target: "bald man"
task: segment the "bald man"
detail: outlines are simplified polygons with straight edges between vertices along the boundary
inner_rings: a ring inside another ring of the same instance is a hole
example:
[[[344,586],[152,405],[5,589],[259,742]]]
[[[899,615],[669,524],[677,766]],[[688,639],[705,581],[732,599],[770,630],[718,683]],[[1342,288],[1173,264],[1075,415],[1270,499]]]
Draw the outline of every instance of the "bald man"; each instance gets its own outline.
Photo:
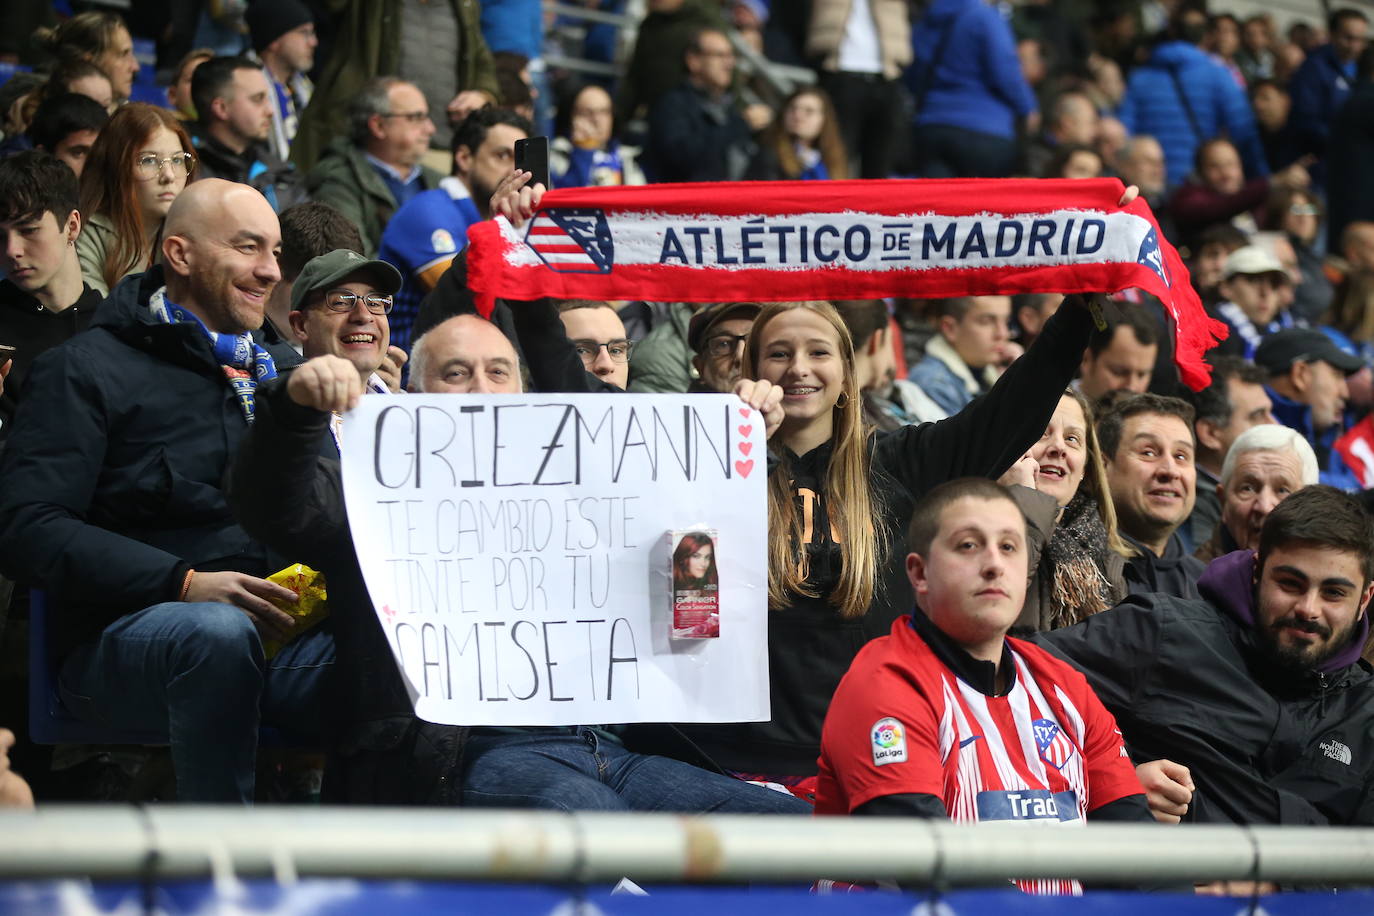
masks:
[[[423,393],[521,393],[522,381],[518,357],[510,341],[496,325],[476,315],[460,314],[444,321],[423,334],[415,343],[411,356],[410,390]]]
[[[51,657],[58,670],[61,701],[75,717],[170,742],[180,801],[251,803],[259,722],[270,721],[308,739],[324,740],[325,705],[317,702],[333,659],[333,639],[325,628],[305,633],[265,660],[265,643],[290,640],[293,620],[273,604],[293,601],[294,593],[265,579],[295,558],[276,556],[237,526],[221,486],[229,459],[254,422],[257,388],[298,359],[287,346],[264,346],[255,335],[279,275],[275,255],[281,241],[277,218],[261,193],[242,185],[209,178],[186,188],[168,214],[162,244],[163,265],[119,283],[86,332],[41,356],[32,367],[30,394],[18,412],[0,466],[0,561],[4,574],[47,591]]]

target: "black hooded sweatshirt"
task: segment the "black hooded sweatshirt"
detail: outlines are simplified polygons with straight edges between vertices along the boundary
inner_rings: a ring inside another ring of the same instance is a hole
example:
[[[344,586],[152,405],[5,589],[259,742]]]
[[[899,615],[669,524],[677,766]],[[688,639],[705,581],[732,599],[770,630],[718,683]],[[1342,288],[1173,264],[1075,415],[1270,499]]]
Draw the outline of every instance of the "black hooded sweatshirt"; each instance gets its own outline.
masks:
[[[833,446],[828,442],[799,457],[783,449],[780,472],[789,473],[800,513],[813,519],[805,549],[810,566],[806,586],[817,596],[794,595],[790,606],[769,613],[768,636],[772,713],[770,722],[681,726],[681,730],[715,763],[732,771],[780,776],[808,776],[816,774],[821,728],[832,694],[860,648],[869,640],[889,633],[894,619],[909,612],[914,600],[904,570],[906,532],[917,499],[940,483],[963,476],[999,477],[1039,439],[1079,363],[1093,322],[1085,309],[1067,306],[1051,318],[1030,350],[1010,367],[992,389],[951,419],[874,434],[870,442],[872,460],[871,485],[881,504],[877,528],[886,553],[880,562],[878,594],[865,616],[843,619],[830,602],[841,568],[843,546],[834,540],[826,507],[826,478]]]

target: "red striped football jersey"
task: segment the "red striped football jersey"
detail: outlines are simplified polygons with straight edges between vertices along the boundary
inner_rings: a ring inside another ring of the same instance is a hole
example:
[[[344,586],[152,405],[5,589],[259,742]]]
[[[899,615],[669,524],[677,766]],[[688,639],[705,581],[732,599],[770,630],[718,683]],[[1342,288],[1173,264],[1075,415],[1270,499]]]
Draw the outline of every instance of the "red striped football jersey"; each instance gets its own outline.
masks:
[[[906,617],[895,622],[891,636],[875,640],[860,652],[834,695],[823,731],[817,790],[817,813],[844,814],[880,796],[911,793],[939,796],[954,822],[1004,821],[1058,827],[1082,825],[1088,811],[1142,790],[1115,723],[1078,672],[1033,645],[1009,638],[1007,644],[1016,679],[1005,696],[989,697],[960,678],[935,655]],[[1081,886],[1074,880],[1025,879],[1016,883],[1030,893],[1081,893]]]

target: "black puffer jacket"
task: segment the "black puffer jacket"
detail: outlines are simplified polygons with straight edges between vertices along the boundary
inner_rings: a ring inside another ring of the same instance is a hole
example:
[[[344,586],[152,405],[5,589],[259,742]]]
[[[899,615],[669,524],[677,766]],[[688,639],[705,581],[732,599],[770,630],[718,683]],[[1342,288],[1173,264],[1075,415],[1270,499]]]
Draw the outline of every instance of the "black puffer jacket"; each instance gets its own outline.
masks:
[[[911,611],[913,598],[903,566],[905,536],[916,501],[937,484],[963,476],[999,477],[1038,440],[1081,358],[1092,322],[1084,308],[1065,307],[1052,317],[1031,349],[1008,369],[990,391],[950,419],[873,435],[872,444],[872,485],[883,501],[878,534],[892,547],[881,566],[879,591],[867,614],[851,621],[841,618],[829,601],[841,568],[843,546],[832,540],[826,502],[826,477],[832,449],[828,442],[804,455],[785,455],[797,500],[812,500],[812,540],[806,544],[810,572],[807,584],[819,597],[796,596],[790,607],[768,613],[772,721],[764,723],[680,726],[682,730],[721,766],[732,770],[781,776],[815,775],[822,725],[832,694],[860,648],[873,638],[889,633],[894,619]]]
[[[1040,635],[1035,639],[1079,667],[1120,725],[1131,755],[1137,762],[1165,758],[1189,766],[1196,788],[1186,820],[1243,824],[1374,825],[1374,669],[1358,658],[1368,632],[1367,615],[1347,649],[1307,676],[1282,675],[1257,647],[1254,626],[1253,554],[1242,550],[1214,560],[1200,581],[1201,600],[1185,600],[1162,594],[1130,596],[1124,603],[1075,626]]]
[[[161,267],[124,280],[100,307],[88,331],[45,353],[34,363],[0,466],[0,573],[49,590],[56,648],[60,655],[89,640],[119,617],[178,597],[186,570],[231,570],[264,577],[287,565],[239,528],[228,508],[221,484],[228,462],[249,427],[204,334],[188,324],[159,324],[147,307],[149,296],[164,283]],[[289,347],[268,345],[280,369],[300,361]]]

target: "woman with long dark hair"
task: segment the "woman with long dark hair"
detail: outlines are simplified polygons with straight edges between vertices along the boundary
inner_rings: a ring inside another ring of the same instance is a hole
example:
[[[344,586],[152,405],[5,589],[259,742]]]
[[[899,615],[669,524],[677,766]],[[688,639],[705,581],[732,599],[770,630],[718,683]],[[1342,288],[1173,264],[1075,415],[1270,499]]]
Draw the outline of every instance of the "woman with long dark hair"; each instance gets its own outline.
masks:
[[[765,131],[760,141],[760,149],[746,177],[759,180],[779,180],[844,179],[849,176],[848,155],[839,130],[836,113],[828,95],[820,88],[807,86],[794,91],[785,103],[780,116]]]
[[[98,136],[91,149],[81,182],[81,212],[86,221],[76,246],[83,276],[88,284],[106,295],[125,276],[143,272],[153,261],[163,222],[175,198],[183,191],[196,162],[190,138],[172,112],[148,104],[130,103],[117,111]]]

